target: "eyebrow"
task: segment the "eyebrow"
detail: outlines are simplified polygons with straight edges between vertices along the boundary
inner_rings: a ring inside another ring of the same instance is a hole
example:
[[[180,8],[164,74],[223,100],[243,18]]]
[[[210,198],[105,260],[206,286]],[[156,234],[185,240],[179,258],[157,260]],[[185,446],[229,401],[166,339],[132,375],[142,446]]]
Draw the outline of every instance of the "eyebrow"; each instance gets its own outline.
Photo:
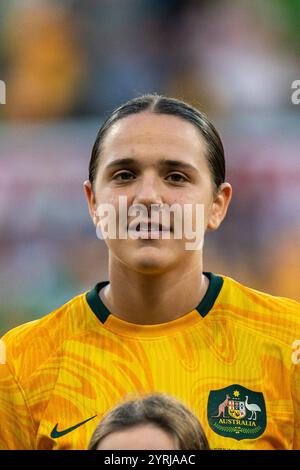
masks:
[[[194,166],[191,164],[179,160],[161,159],[159,163],[160,166],[166,166],[176,168],[186,169],[187,170],[198,171],[198,169]]]
[[[121,159],[117,159],[110,163],[106,166],[106,169],[113,169],[113,168],[122,166],[131,165],[137,164],[137,161],[135,159],[131,158],[119,158]]]
[[[190,170],[198,173],[198,169],[194,166],[188,163],[178,160],[165,159],[161,159],[159,162],[159,166],[162,167],[170,167],[179,169],[183,169]],[[119,158],[110,163],[106,166],[106,169],[113,169],[117,167],[134,165],[138,165],[138,161],[136,159],[132,158]]]

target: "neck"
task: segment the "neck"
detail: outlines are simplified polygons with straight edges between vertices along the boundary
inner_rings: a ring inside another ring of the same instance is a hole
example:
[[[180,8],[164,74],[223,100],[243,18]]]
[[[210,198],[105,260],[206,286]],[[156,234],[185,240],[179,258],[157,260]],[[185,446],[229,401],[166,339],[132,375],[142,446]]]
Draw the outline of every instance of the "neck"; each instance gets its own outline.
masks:
[[[209,282],[208,278],[202,273],[202,253],[195,265],[195,260],[187,261],[186,259],[182,265],[178,266],[172,270],[156,275],[142,274],[129,269],[123,264],[114,259],[110,258],[109,267],[109,274],[110,284],[100,292],[102,301],[113,314],[121,319],[131,323],[144,324],[157,324],[171,321],[191,311],[197,306],[204,296],[207,290]]]

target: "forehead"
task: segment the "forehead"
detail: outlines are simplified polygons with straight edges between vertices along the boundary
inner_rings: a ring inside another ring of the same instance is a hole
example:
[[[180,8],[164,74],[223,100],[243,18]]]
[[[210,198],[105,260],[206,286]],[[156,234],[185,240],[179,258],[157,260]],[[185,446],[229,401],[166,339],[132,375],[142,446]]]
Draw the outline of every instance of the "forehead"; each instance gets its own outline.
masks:
[[[142,448],[145,446],[150,447],[151,444],[160,449],[170,449],[178,447],[179,450],[179,443],[177,437],[174,436],[161,428],[157,425],[150,423],[143,424],[137,424],[130,427],[113,432],[104,437],[100,443],[100,448],[104,448],[108,446],[114,449],[118,448],[118,445],[124,446],[129,449]]]
[[[176,157],[188,162],[191,160],[199,160],[199,156],[204,155],[206,148],[206,144],[199,131],[193,124],[177,116],[143,112],[143,113],[131,115],[118,121],[110,128],[105,136],[101,158],[102,162],[109,162],[115,158],[127,156],[135,158],[141,157],[145,159],[168,157],[172,158]]]

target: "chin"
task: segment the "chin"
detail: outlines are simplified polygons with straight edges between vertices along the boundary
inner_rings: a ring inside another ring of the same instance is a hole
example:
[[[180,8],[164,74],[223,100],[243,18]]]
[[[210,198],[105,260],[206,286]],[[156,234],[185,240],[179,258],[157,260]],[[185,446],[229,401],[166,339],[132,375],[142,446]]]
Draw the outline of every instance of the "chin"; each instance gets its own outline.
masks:
[[[138,245],[135,243],[124,243],[110,244],[109,248],[114,258],[118,260],[121,264],[125,265],[127,269],[143,274],[154,275],[158,275],[173,269],[178,263],[182,262],[182,258],[186,255],[181,246],[171,244],[171,246],[164,245],[163,248],[160,243]]]
[[[151,247],[144,247],[144,248],[128,252],[126,256],[126,261],[127,266],[131,267],[134,271],[150,275],[159,274],[167,271],[173,266],[175,261],[174,252],[166,252],[166,250],[161,250],[157,248]]]

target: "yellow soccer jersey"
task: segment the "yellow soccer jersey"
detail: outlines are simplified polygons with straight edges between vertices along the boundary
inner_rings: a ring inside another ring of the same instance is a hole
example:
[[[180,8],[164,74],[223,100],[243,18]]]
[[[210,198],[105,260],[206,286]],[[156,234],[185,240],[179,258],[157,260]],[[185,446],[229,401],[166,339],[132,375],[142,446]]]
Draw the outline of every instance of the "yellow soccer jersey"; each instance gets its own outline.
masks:
[[[132,395],[162,391],[179,399],[198,416],[206,432],[211,449],[300,449],[300,373],[292,346],[293,342],[300,339],[300,304],[294,301],[265,294],[243,286],[229,277],[205,273],[210,279],[208,291],[196,309],[173,321],[157,325],[139,325],[126,322],[111,314],[100,300],[99,291],[108,282],[100,283],[92,290],[78,296],[47,316],[14,329],[3,337],[0,371],[0,449],[85,449],[95,428],[103,414]]]

